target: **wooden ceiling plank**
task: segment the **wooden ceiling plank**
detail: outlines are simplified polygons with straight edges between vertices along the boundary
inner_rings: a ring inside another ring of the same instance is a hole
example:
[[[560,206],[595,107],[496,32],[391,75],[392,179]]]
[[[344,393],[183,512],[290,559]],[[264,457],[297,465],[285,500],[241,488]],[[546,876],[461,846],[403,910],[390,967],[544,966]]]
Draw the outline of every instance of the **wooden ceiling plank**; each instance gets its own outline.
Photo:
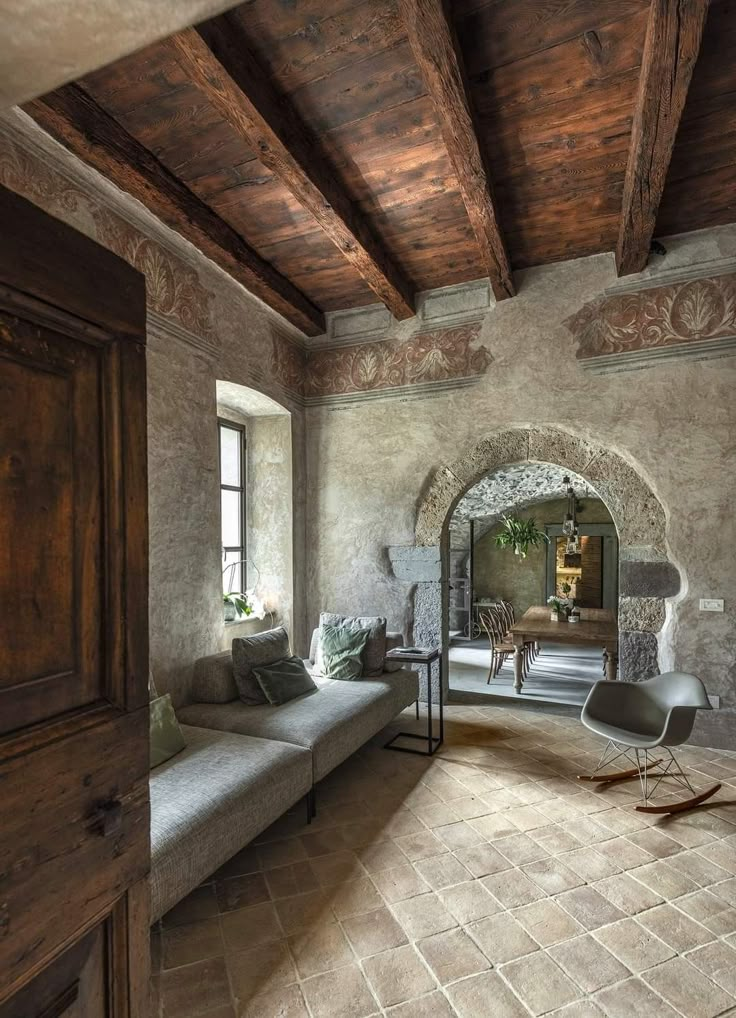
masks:
[[[447,149],[458,179],[462,196],[496,300],[500,300],[516,295],[507,251],[498,220],[490,176],[476,130],[458,44],[453,27],[448,18],[443,0],[398,0],[412,49],[426,88],[433,102]]]
[[[650,9],[624,186],[622,210],[616,253],[616,265],[619,276],[643,271],[646,265],[678,128],[698,54],[709,4],[707,0],[652,0]]]
[[[311,214],[327,236],[397,319],[413,317],[415,313],[413,287],[372,232],[367,222],[343,189],[322,157],[318,146],[287,101],[276,94],[247,49],[237,23],[222,17],[202,26],[179,33],[170,40],[183,66],[218,111],[253,146],[258,158]]]
[[[296,287],[244,242],[241,237],[191,192],[78,85],[70,84],[25,105],[24,109],[36,122],[77,156],[141,202],[157,217],[192,243],[217,265],[307,335],[319,335],[325,331],[325,320],[321,311]]]

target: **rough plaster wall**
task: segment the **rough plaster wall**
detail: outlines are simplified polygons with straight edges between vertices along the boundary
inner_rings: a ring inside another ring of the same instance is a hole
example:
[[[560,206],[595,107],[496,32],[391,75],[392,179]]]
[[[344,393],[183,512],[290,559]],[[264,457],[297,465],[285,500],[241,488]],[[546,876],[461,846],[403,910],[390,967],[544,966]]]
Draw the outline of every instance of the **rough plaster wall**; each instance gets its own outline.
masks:
[[[495,537],[500,528],[496,525],[476,543],[474,558],[474,590],[478,597],[492,597],[511,601],[518,616],[522,614],[532,605],[545,603],[547,544],[537,548],[530,548],[525,559],[521,559],[508,549],[498,547],[495,543]],[[566,500],[552,500],[514,513],[521,518],[533,517],[541,529],[547,524],[560,524],[566,509]],[[596,499],[581,499],[583,510],[578,518],[581,525],[592,523],[611,523],[611,517],[602,502]]]
[[[604,255],[518,273],[519,296],[496,306],[485,317],[481,337],[494,359],[487,373],[474,387],[409,402],[370,402],[338,409],[309,408],[308,456],[313,483],[309,509],[308,610],[312,622],[321,608],[387,614],[391,628],[411,630],[411,585],[393,578],[385,547],[413,544],[417,505],[438,468],[463,456],[484,434],[516,425],[559,425],[616,452],[637,466],[665,508],[670,556],[683,570],[684,588],[668,608],[672,618],[661,660],[700,675],[727,708],[709,715],[707,737],[712,743],[732,737],[736,704],[736,571],[733,559],[736,531],[732,506],[736,493],[734,462],[734,361],[676,361],[639,371],[599,376],[584,373],[576,360],[573,340],[562,321],[616,280],[612,257]],[[704,262],[736,252],[736,228],[728,227],[667,241],[669,266]],[[724,596],[727,610],[723,615],[698,613],[698,597]]]

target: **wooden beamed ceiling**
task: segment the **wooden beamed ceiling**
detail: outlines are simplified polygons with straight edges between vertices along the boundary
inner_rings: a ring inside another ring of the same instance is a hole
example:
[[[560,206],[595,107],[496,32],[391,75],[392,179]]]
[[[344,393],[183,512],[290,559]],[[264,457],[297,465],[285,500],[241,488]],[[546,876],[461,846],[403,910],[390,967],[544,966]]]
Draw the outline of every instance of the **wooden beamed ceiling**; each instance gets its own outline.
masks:
[[[480,0],[249,0],[228,13],[173,37],[31,103],[26,110],[68,147],[147,205],[159,217],[308,335],[324,330],[324,312],[382,301],[398,319],[413,315],[415,292],[489,276],[497,300],[515,293],[511,270],[615,250],[619,273],[639,271],[646,264],[652,237],[736,221],[736,4],[729,0]]]

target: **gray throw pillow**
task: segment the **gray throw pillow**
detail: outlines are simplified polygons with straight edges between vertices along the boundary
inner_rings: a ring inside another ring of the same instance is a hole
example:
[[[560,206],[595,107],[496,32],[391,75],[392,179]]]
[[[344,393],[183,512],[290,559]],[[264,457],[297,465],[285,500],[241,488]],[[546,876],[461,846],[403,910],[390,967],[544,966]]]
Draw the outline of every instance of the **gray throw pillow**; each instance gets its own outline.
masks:
[[[250,705],[266,704],[267,699],[252,669],[284,659],[290,655],[289,638],[283,626],[251,636],[232,639],[232,650],[233,673],[241,702]]]
[[[322,625],[321,630],[321,638],[320,642],[323,674],[328,679],[351,680],[361,679],[363,673],[363,655],[370,630],[327,625]]]
[[[184,749],[186,745],[184,738],[175,715],[170,695],[166,694],[151,701],[149,707],[150,765],[151,770],[163,763]]]
[[[385,617],[353,617],[332,613],[320,613],[320,646],[322,641],[322,630],[324,625],[343,627],[357,630],[368,629],[369,633],[363,654],[363,675],[368,676],[377,676],[383,674],[383,667],[386,651],[386,629],[387,621]],[[320,651],[317,661],[317,670],[324,674],[324,669]]]
[[[275,705],[280,705],[317,688],[306,668],[302,659],[296,656],[291,656],[269,664],[252,668],[257,681],[270,704]]]

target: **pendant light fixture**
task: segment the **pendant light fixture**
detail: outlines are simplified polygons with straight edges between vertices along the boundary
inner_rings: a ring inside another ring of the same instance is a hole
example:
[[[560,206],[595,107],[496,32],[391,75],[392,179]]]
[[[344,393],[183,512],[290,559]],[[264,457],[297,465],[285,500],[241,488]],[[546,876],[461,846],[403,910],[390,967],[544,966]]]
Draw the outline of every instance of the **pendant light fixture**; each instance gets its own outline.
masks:
[[[566,485],[567,505],[566,512],[562,526],[563,535],[567,538],[565,553],[566,555],[578,555],[580,551],[579,542],[579,534],[576,516],[576,498],[574,489],[569,476],[565,476],[562,482]]]

